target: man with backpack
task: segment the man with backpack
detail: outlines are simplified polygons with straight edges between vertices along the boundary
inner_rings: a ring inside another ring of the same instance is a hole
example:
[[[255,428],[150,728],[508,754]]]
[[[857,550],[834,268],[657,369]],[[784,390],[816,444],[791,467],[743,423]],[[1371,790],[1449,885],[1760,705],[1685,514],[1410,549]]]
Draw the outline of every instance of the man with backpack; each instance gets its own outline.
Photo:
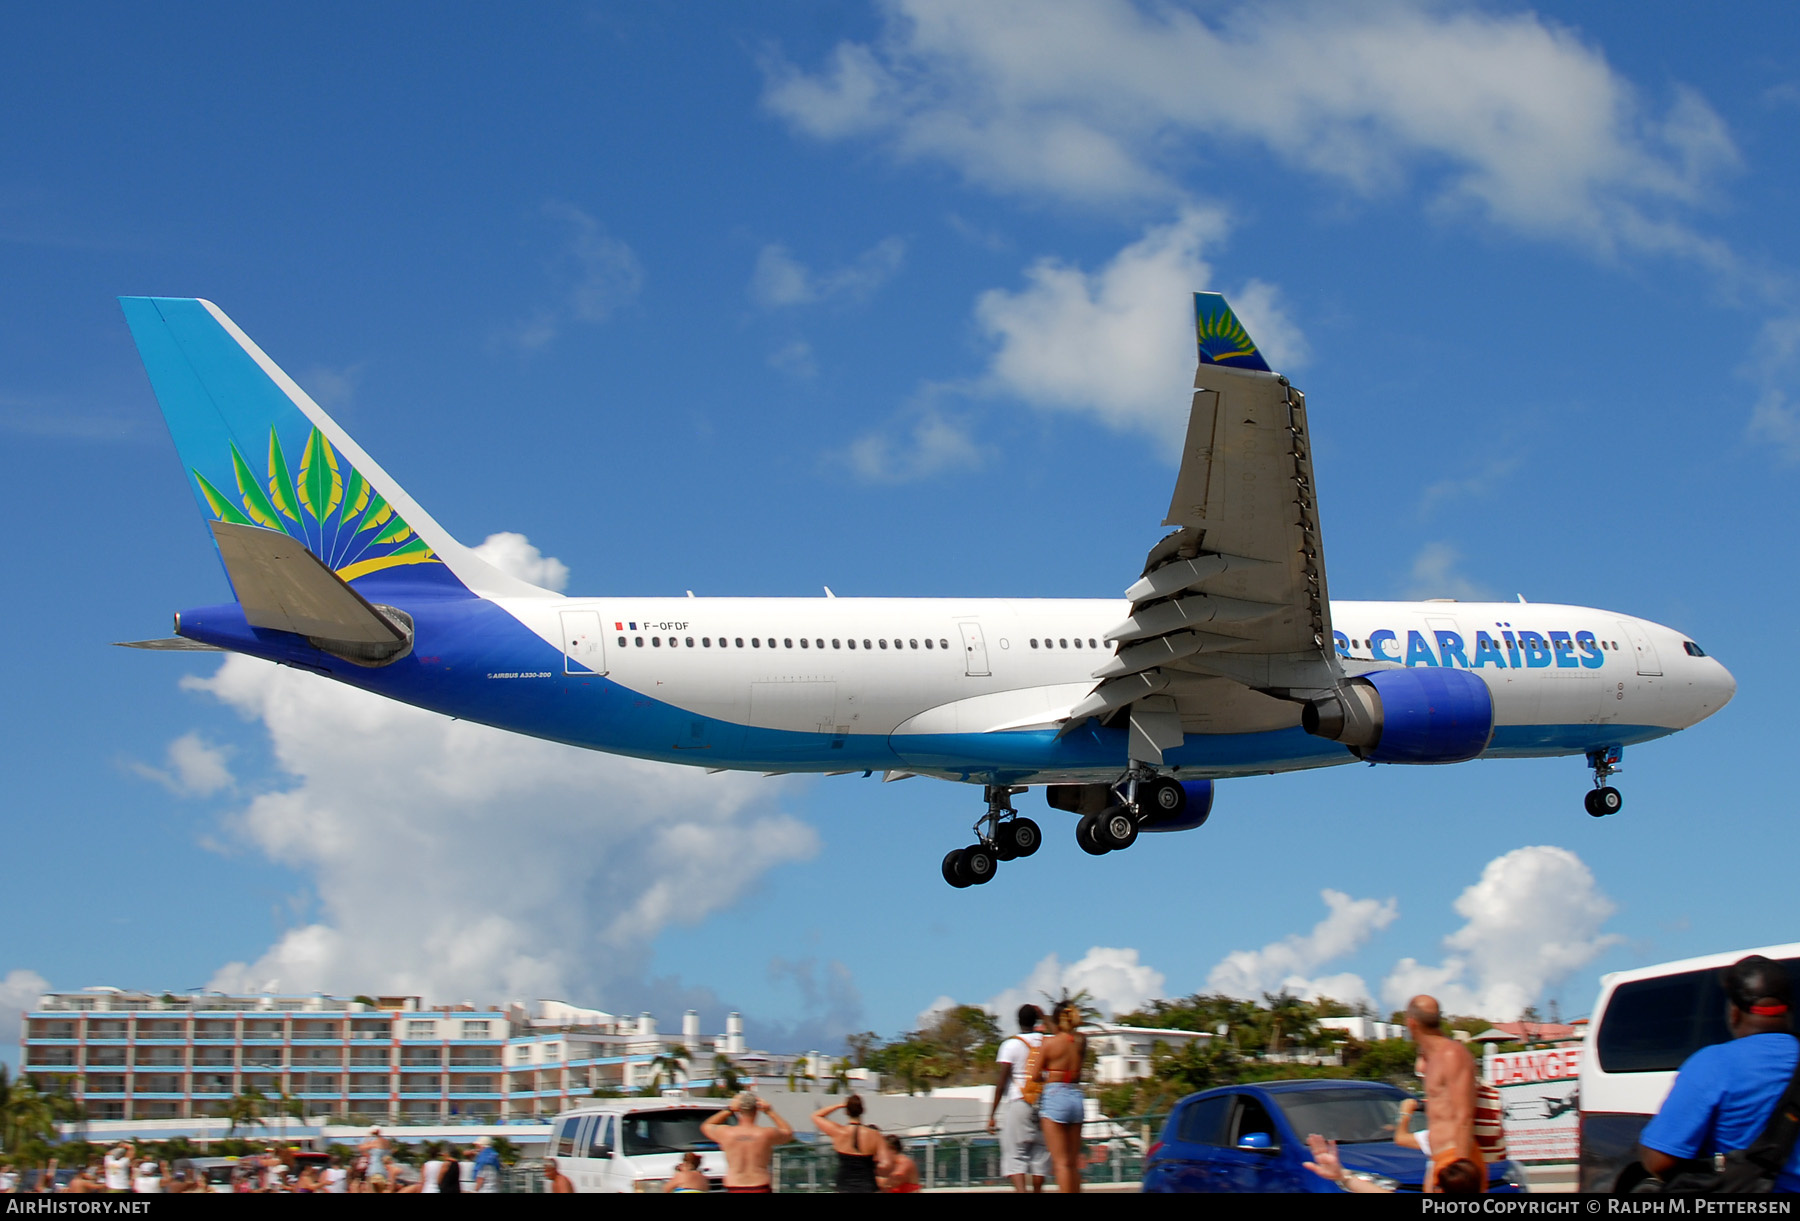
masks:
[[[1791,1032],[1791,988],[1783,965],[1760,955],[1751,955],[1726,968],[1720,979],[1727,999],[1727,1023],[1733,1040],[1701,1048],[1685,1061],[1663,1106],[1640,1134],[1640,1163],[1672,1193],[1800,1192],[1800,1149],[1796,1149],[1796,1133],[1800,1131],[1800,1044]]]
[[[1030,1190],[1041,1193],[1051,1160],[1038,1121],[1037,1105],[1043,1082],[1033,1080],[1044,1040],[1041,1009],[1027,1003],[1018,1010],[1019,1034],[1003,1041],[997,1053],[997,1078],[987,1126],[989,1132],[999,1132],[1001,1147],[1001,1173],[1009,1178],[1017,1192]]]

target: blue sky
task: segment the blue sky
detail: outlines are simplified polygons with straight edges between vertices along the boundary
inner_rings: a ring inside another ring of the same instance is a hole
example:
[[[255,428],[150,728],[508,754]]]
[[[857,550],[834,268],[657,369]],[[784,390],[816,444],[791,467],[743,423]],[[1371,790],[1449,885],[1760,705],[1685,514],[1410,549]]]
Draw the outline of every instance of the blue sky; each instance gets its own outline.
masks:
[[[853,1028],[896,1033],[943,996],[977,1003],[1068,981],[1114,1000],[1319,980],[1375,999],[1416,983],[1494,1007],[1521,995],[1585,1013],[1603,970],[1793,937],[1785,750],[1794,654],[1771,627],[1795,596],[1790,529],[1800,437],[1795,381],[1800,28],[1786,6],[1545,6],[936,5],[400,7],[66,6],[8,13],[0,46],[0,396],[9,587],[4,711],[6,884],[0,991],[9,1011],[43,985],[178,988],[277,978],[283,990],[421,988],[442,1001],[551,993],[616,1010],[743,1009],[754,1042],[819,1047]],[[1720,717],[1627,755],[1620,817],[1587,819],[1580,760],[1344,770],[1225,783],[1207,828],[1094,861],[1050,813],[1046,850],[976,892],[944,888],[936,864],[978,814],[979,794],[936,782],[676,777],[419,720],[208,659],[123,653],[106,642],[162,634],[171,611],[227,594],[114,300],[118,294],[202,295],[219,303],[460,539],[516,533],[512,558],[556,557],[578,593],[1114,596],[1136,576],[1166,504],[1190,368],[1185,291],[1221,289],[1309,397],[1331,587],[1336,597],[1523,596],[1614,608],[1682,628],[1735,671],[1740,694]]]

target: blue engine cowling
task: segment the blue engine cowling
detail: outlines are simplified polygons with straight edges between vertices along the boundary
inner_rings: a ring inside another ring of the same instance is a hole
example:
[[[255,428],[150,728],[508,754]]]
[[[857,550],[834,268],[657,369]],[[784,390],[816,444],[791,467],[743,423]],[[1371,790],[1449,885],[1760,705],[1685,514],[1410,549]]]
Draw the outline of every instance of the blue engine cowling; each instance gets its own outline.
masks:
[[[1433,764],[1466,761],[1485,751],[1494,729],[1493,696],[1481,678],[1465,671],[1446,668],[1375,670],[1355,679],[1334,694],[1309,703],[1303,711],[1301,724],[1309,733],[1343,743],[1360,758],[1377,763]]]
[[[1171,832],[1195,829],[1205,824],[1210,816],[1214,798],[1214,783],[1210,780],[1181,781],[1181,786],[1186,794],[1186,802],[1181,812],[1168,821],[1149,822],[1140,827],[1141,832]]]
[[[1372,747],[1359,752],[1369,762],[1427,764],[1459,762],[1474,758],[1486,749],[1494,730],[1494,707],[1491,692],[1482,679],[1466,671],[1446,668],[1421,668],[1373,672],[1363,676],[1380,697],[1380,736]]]

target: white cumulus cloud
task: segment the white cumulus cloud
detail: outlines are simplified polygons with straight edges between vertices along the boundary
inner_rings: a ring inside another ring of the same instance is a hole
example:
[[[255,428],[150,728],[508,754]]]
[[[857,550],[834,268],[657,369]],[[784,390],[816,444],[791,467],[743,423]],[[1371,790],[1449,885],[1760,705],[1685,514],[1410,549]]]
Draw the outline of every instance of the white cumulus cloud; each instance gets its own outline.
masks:
[[[514,532],[498,532],[488,536],[483,542],[470,550],[505,573],[543,588],[559,592],[567,587],[569,568],[554,556],[546,556],[522,534]]]
[[[642,265],[631,245],[611,235],[600,220],[571,202],[552,200],[543,205],[542,214],[566,226],[565,238],[546,268],[556,291],[553,299],[516,324],[500,329],[495,338],[529,353],[547,348],[574,322],[601,323],[637,298],[645,279]]]
[[[414,992],[438,999],[564,997],[613,1009],[636,1004],[654,938],[667,926],[694,923],[732,904],[773,867],[813,855],[818,843],[811,829],[776,808],[782,789],[762,778],[721,775],[575,750],[423,711],[296,671],[233,655],[210,678],[186,680],[262,726],[286,786],[256,796],[233,817],[232,827],[251,847],[307,876],[319,908],[310,922],[289,931],[253,962],[227,963],[211,982],[214,987],[340,992]]]
[[[1397,900],[1356,899],[1341,891],[1326,889],[1320,892],[1329,912],[1309,933],[1292,935],[1256,950],[1241,950],[1230,953],[1210,971],[1207,984],[1209,991],[1256,1000],[1264,994],[1284,991],[1308,999],[1327,997],[1351,1003],[1372,999],[1370,991],[1361,977],[1347,972],[1318,977],[1319,967],[1358,950],[1377,932],[1390,926],[1398,915]]]
[[[8,971],[0,980],[0,1060],[11,1061],[17,1052],[21,1035],[20,1018],[21,1012],[38,1007],[40,998],[51,990],[48,981],[37,972],[21,968]]]
[[[166,768],[157,768],[141,763],[131,763],[132,770],[182,796],[208,796],[235,787],[235,780],[228,763],[229,748],[211,745],[197,733],[191,732],[172,740],[166,750]]]
[[[1478,881],[1463,892],[1454,907],[1466,923],[1444,940],[1448,954],[1440,964],[1428,965],[1409,957],[1399,962],[1382,985],[1384,1000],[1396,1007],[1420,992],[1436,995],[1446,1012],[1474,1013],[1495,1020],[1511,1020],[1547,990],[1590,962],[1622,938],[1600,931],[1616,907],[1600,890],[1590,870],[1573,851],[1553,846],[1521,847],[1489,862]]]
[[[1025,271],[1025,285],[1017,290],[994,289],[980,295],[975,305],[976,322],[993,347],[984,388],[1042,409],[1086,413],[1113,427],[1143,431],[1163,441],[1172,456],[1184,435],[1196,357],[1190,293],[1213,287],[1213,271],[1203,256],[1204,245],[1223,236],[1226,224],[1218,211],[1187,206],[1172,222],[1152,226],[1099,269],[1091,272],[1054,258],[1039,259]],[[1254,281],[1227,297],[1273,365],[1290,369],[1304,357],[1305,341],[1284,310],[1275,287]]]
[[[1003,1025],[1009,1026],[1020,1005],[1029,1002],[1047,1009],[1046,998],[1058,998],[1065,989],[1072,994],[1087,991],[1095,1007],[1109,1016],[1134,1009],[1164,994],[1165,977],[1160,971],[1140,961],[1137,949],[1095,946],[1076,962],[1064,964],[1056,954],[1048,955],[1037,964],[1023,981],[986,1000],[982,1007],[999,1017]],[[940,1007],[947,998],[941,998],[933,1007]]]
[[[770,243],[760,251],[750,286],[750,296],[758,304],[769,308],[817,303],[834,299],[857,301],[868,298],[899,270],[904,260],[905,242],[901,237],[888,236],[847,264],[822,272],[815,272],[800,262],[786,246]]]
[[[952,0],[891,0],[877,39],[839,44],[814,71],[768,56],[764,104],[797,131],[822,140],[870,140],[900,160],[942,162],[985,188],[1092,204],[1184,196],[1210,154],[1244,145],[1366,197],[1418,185],[1438,213],[1470,213],[1516,231],[1571,240],[1602,250],[1620,247],[1679,252],[1716,265],[1730,256],[1684,223],[1739,156],[1725,125],[1700,95],[1676,85],[1666,106],[1655,106],[1577,33],[1529,11],[1504,13],[1417,0],[1367,4],[1211,5],[1202,9],[1119,0],[1004,0],[976,5]]]
[[[1459,601],[1477,601],[1492,600],[1489,591],[1463,574],[1458,568],[1464,556],[1454,545],[1442,541],[1424,544],[1415,556],[1404,594],[1408,599],[1452,598]]]
[[[908,406],[882,427],[856,438],[841,457],[857,478],[874,483],[900,483],[923,479],[951,471],[979,468],[987,460],[988,449],[975,439],[969,420],[941,409],[932,400],[941,396],[930,389],[918,401]]]

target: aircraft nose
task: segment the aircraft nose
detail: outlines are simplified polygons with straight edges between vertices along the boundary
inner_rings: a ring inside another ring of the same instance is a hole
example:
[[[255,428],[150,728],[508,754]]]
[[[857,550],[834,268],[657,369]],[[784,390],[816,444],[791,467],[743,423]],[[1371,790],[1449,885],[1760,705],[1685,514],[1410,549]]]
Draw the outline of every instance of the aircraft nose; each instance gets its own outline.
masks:
[[[1717,667],[1718,688],[1719,692],[1717,706],[1722,707],[1734,697],[1737,689],[1736,678],[1720,663]]]
[[[1737,687],[1736,679],[1722,664],[1708,657],[1710,673],[1703,675],[1695,685],[1696,693],[1700,696],[1699,719],[1703,719],[1719,711],[1734,697]]]

